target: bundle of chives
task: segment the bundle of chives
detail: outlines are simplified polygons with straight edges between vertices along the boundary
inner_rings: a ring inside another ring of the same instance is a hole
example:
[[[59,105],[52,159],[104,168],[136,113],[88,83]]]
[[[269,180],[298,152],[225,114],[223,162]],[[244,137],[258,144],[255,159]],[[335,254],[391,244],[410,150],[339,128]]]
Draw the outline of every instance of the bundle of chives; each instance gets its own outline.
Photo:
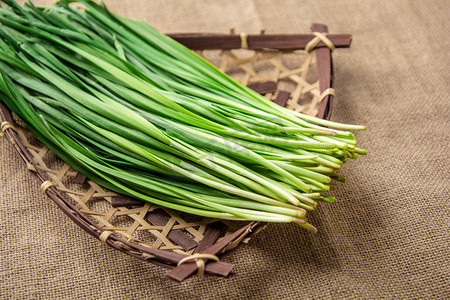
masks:
[[[367,152],[357,147],[354,135],[346,130],[360,130],[366,127],[331,122],[290,111],[277,105],[238,83],[218,70],[205,60],[147,24],[122,17],[108,11],[104,5],[88,0],[75,1],[85,5],[84,10],[70,6],[71,0],[60,1],[49,7],[35,7],[30,1],[21,6],[10,0],[5,2],[8,6],[0,9],[0,99],[24,121],[33,134],[64,160],[94,181],[114,191],[162,206],[202,216],[235,220],[254,220],[268,222],[294,222],[310,230],[316,229],[305,220],[306,211],[316,208],[316,200],[332,202],[335,198],[321,194],[329,189],[331,180],[346,180],[334,172],[347,159]]]

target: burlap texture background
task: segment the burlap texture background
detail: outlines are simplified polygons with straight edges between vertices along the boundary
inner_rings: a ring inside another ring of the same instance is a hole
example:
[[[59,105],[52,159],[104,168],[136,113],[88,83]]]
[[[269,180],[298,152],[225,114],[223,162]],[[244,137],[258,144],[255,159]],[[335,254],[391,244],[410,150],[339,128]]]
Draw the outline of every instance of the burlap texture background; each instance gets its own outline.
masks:
[[[419,298],[450,299],[449,224],[449,79],[449,22],[450,5],[448,1],[362,1],[354,0],[332,1],[221,1],[105,0],[108,7],[124,15],[147,20],[163,32],[227,32],[233,26],[237,32],[257,33],[261,28],[270,33],[305,33],[313,21],[327,23],[332,33],[352,33],[354,38],[351,49],[339,49],[332,54],[335,63],[337,98],[332,120],[366,124],[369,130],[356,133],[362,147],[368,149],[369,155],[348,163],[342,172],[350,180],[332,192],[339,200],[331,205],[321,205],[310,220],[320,229],[315,236],[294,225],[279,224],[271,226],[224,260],[235,264],[235,276],[228,278],[192,278],[180,284],[163,278],[166,270],[134,259],[106,247],[73,224],[51,201],[43,197],[34,180],[23,167],[6,140],[0,140],[0,299],[34,298],[167,299],[232,299],[365,298],[406,299]],[[54,1],[36,1],[35,4],[47,4]]]

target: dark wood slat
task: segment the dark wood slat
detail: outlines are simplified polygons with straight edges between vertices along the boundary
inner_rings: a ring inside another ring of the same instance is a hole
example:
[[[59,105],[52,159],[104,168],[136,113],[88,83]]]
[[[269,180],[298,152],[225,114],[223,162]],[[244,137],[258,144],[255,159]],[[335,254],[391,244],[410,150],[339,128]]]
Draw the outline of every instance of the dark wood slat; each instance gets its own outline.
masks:
[[[140,200],[124,196],[120,195],[119,195],[111,198],[111,203],[112,207],[131,206],[143,206],[144,204],[144,202]]]
[[[190,250],[199,244],[196,242],[184,232],[180,229],[173,229],[168,233],[167,237],[178,245],[182,247],[186,251]],[[165,226],[168,222],[158,211],[154,211],[147,214],[146,219],[152,224],[156,226]]]
[[[334,86],[332,80],[333,71],[331,54],[331,50],[327,47],[323,47],[315,49],[318,73],[319,81],[319,88],[321,93],[325,91],[325,90]],[[332,110],[333,99],[333,95],[328,95],[323,99],[319,105],[318,118],[330,119]],[[328,33],[328,27],[323,24],[312,24],[311,29],[313,32],[317,32]]]
[[[241,48],[241,35],[219,34],[193,33],[191,34],[167,34],[171,37],[192,50],[207,50],[220,49],[222,50],[237,49]],[[289,35],[277,34],[262,34],[258,35],[248,35],[247,39],[248,49],[254,50],[267,49],[276,49],[289,50],[304,49],[308,42],[312,40],[315,36],[311,34],[293,34]],[[349,47],[351,43],[351,34],[330,34],[328,37],[336,47]],[[315,47],[319,48],[327,46],[322,41]]]
[[[279,90],[275,99],[274,102],[279,105],[283,107],[286,107],[286,105],[291,93],[287,91],[281,90]]]
[[[277,87],[277,83],[273,81],[265,81],[263,82],[253,82],[248,84],[247,87],[253,90],[258,93],[263,95],[267,93],[272,93],[276,92]]]
[[[76,183],[81,184],[85,183],[85,182],[87,178],[86,176],[79,172],[77,172],[76,176],[74,176],[72,180]]]
[[[227,226],[223,223],[219,221],[215,222],[207,225],[204,235],[198,246],[194,252],[197,253],[201,253],[208,248],[214,244],[226,228]]]

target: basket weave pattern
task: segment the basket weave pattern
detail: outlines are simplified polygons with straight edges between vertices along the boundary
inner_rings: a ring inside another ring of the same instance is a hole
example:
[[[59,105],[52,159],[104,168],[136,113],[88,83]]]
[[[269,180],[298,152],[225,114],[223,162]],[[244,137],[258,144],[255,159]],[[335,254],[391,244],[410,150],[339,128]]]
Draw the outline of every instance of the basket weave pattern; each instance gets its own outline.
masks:
[[[253,83],[269,82],[273,84],[273,90],[268,88],[264,94],[269,99],[276,101],[279,93],[289,92],[289,96],[283,106],[293,110],[314,116],[318,114],[318,106],[321,93],[319,89],[319,81],[315,67],[316,61],[314,52],[309,53],[305,51],[258,51],[242,50],[234,51],[226,50],[221,53],[220,61],[216,63],[220,70],[227,73],[244,85],[251,87]]]

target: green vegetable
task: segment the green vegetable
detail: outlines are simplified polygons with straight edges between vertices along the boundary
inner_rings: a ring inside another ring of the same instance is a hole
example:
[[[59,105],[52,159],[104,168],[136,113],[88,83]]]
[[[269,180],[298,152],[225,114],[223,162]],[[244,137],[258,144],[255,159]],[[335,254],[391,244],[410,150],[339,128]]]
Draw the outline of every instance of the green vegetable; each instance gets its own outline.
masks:
[[[205,60],[147,24],[119,16],[90,0],[60,1],[49,7],[35,7],[30,1],[21,6],[10,0],[5,2],[8,6],[0,9],[0,100],[19,116],[39,139],[64,160],[91,179],[114,191],[162,206],[202,216],[235,220],[255,220],[267,222],[294,222],[310,230],[315,230],[305,219],[306,211],[314,209],[317,201],[332,202],[334,198],[320,194],[327,191],[332,180],[345,181],[343,177],[335,173],[347,159],[367,152],[357,147],[354,135],[344,130],[360,130],[366,127],[340,124],[297,113],[280,107],[225,75]],[[68,5],[72,2],[80,2],[86,7],[85,11]]]

